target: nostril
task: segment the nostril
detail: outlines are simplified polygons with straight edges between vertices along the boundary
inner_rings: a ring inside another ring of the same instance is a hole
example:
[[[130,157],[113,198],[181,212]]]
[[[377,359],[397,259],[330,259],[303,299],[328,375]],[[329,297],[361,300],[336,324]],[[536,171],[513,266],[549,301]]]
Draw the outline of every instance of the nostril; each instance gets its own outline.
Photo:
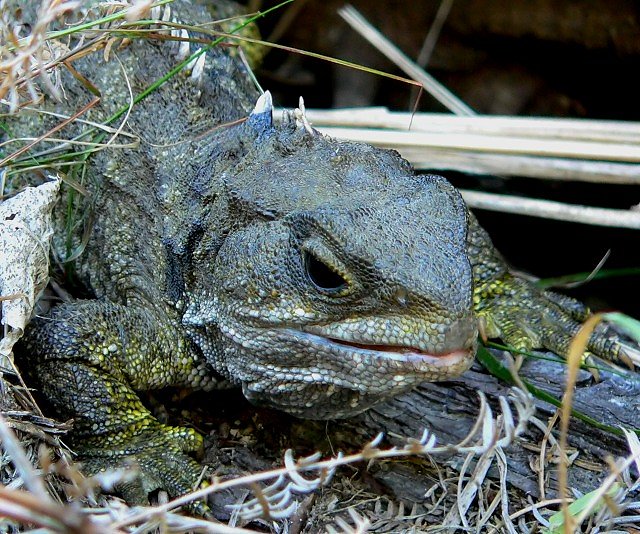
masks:
[[[403,308],[407,307],[408,303],[408,292],[405,288],[401,287],[398,287],[395,292],[394,294],[394,298],[399,305]]]
[[[456,319],[448,327],[444,334],[444,342],[445,346],[452,349],[459,348],[469,349],[475,346],[478,334],[476,319],[472,316]]]
[[[478,340],[478,339],[477,335],[476,335],[469,338],[467,343],[464,347],[465,350],[472,350],[475,352],[477,348]]]

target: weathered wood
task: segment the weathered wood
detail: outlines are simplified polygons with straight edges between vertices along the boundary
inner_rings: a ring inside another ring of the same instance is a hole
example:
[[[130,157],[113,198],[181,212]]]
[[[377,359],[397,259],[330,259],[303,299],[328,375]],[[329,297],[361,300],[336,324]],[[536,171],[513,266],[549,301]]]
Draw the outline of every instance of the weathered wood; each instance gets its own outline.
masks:
[[[496,401],[499,395],[506,396],[509,388],[477,365],[457,380],[444,383],[426,383],[414,391],[375,408],[349,421],[335,423],[335,431],[343,436],[348,428],[363,439],[380,431],[407,437],[419,437],[425,427],[435,434],[441,443],[456,443],[464,437],[475,421],[479,404],[477,391],[482,391],[490,401]],[[630,373],[620,376],[610,373],[601,373],[602,382],[594,383],[590,374],[583,370],[575,395],[575,409],[611,427],[637,427],[640,419],[640,377]],[[570,445],[580,451],[579,459],[592,461],[605,469],[607,455],[624,456],[629,454],[624,439],[575,419],[571,426]],[[539,496],[537,474],[530,468],[530,459],[537,454],[523,447],[523,443],[516,443],[506,450],[509,469],[507,480],[515,487],[527,494]],[[537,387],[545,390],[560,398],[564,389],[565,369],[564,364],[541,360],[529,360],[523,365],[521,376]],[[570,485],[582,493],[593,490],[601,476],[579,465],[570,467]],[[555,411],[555,407],[541,401],[536,401],[537,417],[545,422]],[[542,436],[540,431],[531,426],[521,442],[537,446]],[[555,482],[551,481],[546,498],[555,497]],[[407,484],[406,494],[397,497],[407,499],[416,490]],[[452,458],[453,465],[460,465],[464,458]],[[555,480],[555,466],[551,466],[551,476]],[[422,482],[418,477],[412,482],[420,486]]]
[[[215,396],[235,399],[233,412],[219,415],[236,421],[231,426],[241,429],[239,434],[249,438],[249,445],[213,432],[214,448],[210,449],[207,460],[220,467],[222,473],[237,475],[280,465],[284,449],[293,448],[298,458],[319,450],[326,458],[341,451],[347,454],[357,451],[380,432],[386,433],[381,448],[405,444],[407,438],[419,438],[425,428],[438,437],[438,444],[457,443],[465,437],[476,421],[480,404],[478,392],[486,394],[496,416],[500,413],[497,397],[508,395],[510,386],[491,375],[477,362],[473,368],[458,379],[442,383],[425,383],[415,390],[348,420],[323,422],[298,420],[271,410],[256,409],[242,402],[237,393],[221,392]],[[408,510],[416,509],[422,526],[442,522],[448,506],[433,507],[433,500],[427,493],[438,485],[438,476],[448,476],[450,488],[455,488],[455,479],[465,460],[463,455],[453,454],[447,457],[420,458],[379,461],[340,469],[331,483],[318,494],[309,508],[310,521],[316,531],[352,506],[361,511],[368,508],[370,517],[382,516],[371,511],[374,502],[405,503],[405,517],[388,519],[381,531],[392,532],[415,527],[417,519]],[[581,370],[576,388],[575,407],[584,414],[615,428],[638,426],[640,411],[640,376],[630,371],[623,371],[621,376],[601,370],[601,381],[596,383],[589,372]],[[538,474],[533,467],[537,464],[543,433],[531,423],[525,434],[515,443],[505,449],[508,470],[506,475],[510,514],[526,507],[526,495],[537,501],[557,498],[557,450],[553,450],[551,441],[547,443],[545,472],[544,495],[540,495]],[[585,493],[596,489],[607,474],[607,456],[620,457],[629,455],[625,439],[577,420],[572,421],[569,440],[570,452],[578,451],[577,457],[569,469],[569,484],[572,489]],[[564,390],[565,368],[564,362],[529,359],[524,362],[520,375],[534,385],[560,398]],[[536,416],[545,426],[556,409],[547,403],[536,400]],[[222,505],[244,496],[244,489],[213,498],[215,509],[224,516]],[[495,460],[488,473],[494,489],[500,486],[498,469]],[[559,436],[555,426],[552,434]]]

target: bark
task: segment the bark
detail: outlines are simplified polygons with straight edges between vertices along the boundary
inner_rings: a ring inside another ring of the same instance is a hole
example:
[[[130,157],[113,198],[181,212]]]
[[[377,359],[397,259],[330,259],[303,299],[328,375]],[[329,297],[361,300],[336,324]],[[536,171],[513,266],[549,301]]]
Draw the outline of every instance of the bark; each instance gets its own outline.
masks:
[[[325,456],[357,451],[380,432],[386,434],[380,448],[405,444],[407,438],[419,438],[425,428],[437,437],[439,444],[456,444],[466,436],[476,421],[480,404],[478,391],[485,394],[496,416],[500,413],[498,396],[507,396],[510,386],[491,375],[477,362],[473,368],[456,380],[443,383],[425,383],[415,390],[348,420],[324,422],[301,421],[273,411],[237,406],[241,401],[229,403],[229,392],[223,393],[227,404],[236,405],[235,411],[220,416],[235,419],[234,446],[219,433],[212,433],[217,446],[209,450],[208,461],[219,465],[221,473],[240,474],[281,465],[283,451],[291,447],[299,458],[318,450]],[[306,532],[320,531],[351,507],[373,520],[382,532],[394,532],[436,524],[451,524],[445,514],[455,507],[457,478],[465,459],[463,455],[453,454],[447,457],[418,458],[371,462],[340,469],[331,483],[305,504]],[[530,423],[524,435],[504,451],[507,459],[506,485],[501,484],[499,470],[495,458],[483,486],[484,499],[490,501],[496,491],[507,491],[509,514],[528,506],[527,497],[535,502],[557,497],[557,450],[553,450],[551,440],[546,445],[544,495],[540,493],[539,473],[536,469],[543,432]],[[584,414],[614,428],[638,426],[640,407],[640,378],[631,371],[623,371],[623,376],[603,371],[597,383],[588,371],[581,371],[576,389],[574,407]],[[595,490],[608,473],[607,458],[629,456],[629,451],[625,439],[574,418],[570,426],[569,453],[576,451],[577,455],[569,469],[569,488],[583,493]],[[529,359],[524,362],[520,375],[531,383],[560,399],[564,390],[566,366],[561,362]],[[243,490],[213,499],[216,514],[224,520],[223,505],[246,496]],[[557,408],[536,399],[536,416],[545,426]],[[468,514],[471,524],[480,517],[475,500]],[[247,446],[238,443],[238,435],[250,438]],[[467,476],[475,465],[473,461],[466,471]],[[557,423],[552,433],[558,437]],[[440,494],[443,500],[434,504]]]

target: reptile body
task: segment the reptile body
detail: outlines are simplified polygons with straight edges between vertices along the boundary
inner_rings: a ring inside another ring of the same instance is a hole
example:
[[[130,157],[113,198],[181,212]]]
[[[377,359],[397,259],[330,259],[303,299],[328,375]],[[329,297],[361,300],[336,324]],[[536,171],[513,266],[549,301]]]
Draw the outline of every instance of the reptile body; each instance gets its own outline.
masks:
[[[85,252],[74,262],[74,270],[94,299],[57,305],[48,317],[34,320],[22,346],[21,360],[62,418],[74,418],[73,440],[88,473],[136,459],[143,475],[123,490],[130,501],[144,501],[148,492],[161,486],[174,495],[188,491],[198,479],[200,466],[185,453],[199,449],[203,439],[193,430],[159,424],[135,392],[176,385],[207,389],[230,384],[241,386],[247,399],[308,418],[345,418],[422,383],[460,375],[473,363],[480,317],[486,333],[522,349],[545,348],[563,354],[588,310],[565,296],[544,292],[511,273],[452,185],[439,176],[419,176],[396,152],[324,137],[293,112],[274,123],[269,94],[259,97],[242,63],[222,48],[208,50],[202,71],[179,73],[131,109],[124,128],[140,137],[139,147],[103,149],[88,160],[86,171],[92,227]],[[139,39],[118,50],[108,62],[96,54],[74,63],[74,68],[102,89],[102,101],[85,117],[97,122],[113,114],[136,95],[177,65],[177,43]],[[93,97],[68,75],[65,103],[47,106],[68,115]],[[183,20],[203,24],[211,18],[204,8],[177,0],[171,9]],[[594,353],[615,359],[621,349],[616,341],[597,334],[589,347]],[[13,132],[37,135],[48,128],[40,116],[16,121]],[[69,253],[63,238],[55,244],[59,258]]]

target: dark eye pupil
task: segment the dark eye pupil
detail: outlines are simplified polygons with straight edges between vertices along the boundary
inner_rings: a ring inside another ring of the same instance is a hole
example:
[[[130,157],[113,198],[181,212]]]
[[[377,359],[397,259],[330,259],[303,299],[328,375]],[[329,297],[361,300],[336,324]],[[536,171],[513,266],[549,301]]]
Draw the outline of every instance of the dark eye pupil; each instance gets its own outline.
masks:
[[[306,252],[305,257],[305,266],[308,277],[315,286],[321,290],[333,292],[342,290],[348,285],[343,277],[332,269],[322,261],[317,258],[312,254]]]

